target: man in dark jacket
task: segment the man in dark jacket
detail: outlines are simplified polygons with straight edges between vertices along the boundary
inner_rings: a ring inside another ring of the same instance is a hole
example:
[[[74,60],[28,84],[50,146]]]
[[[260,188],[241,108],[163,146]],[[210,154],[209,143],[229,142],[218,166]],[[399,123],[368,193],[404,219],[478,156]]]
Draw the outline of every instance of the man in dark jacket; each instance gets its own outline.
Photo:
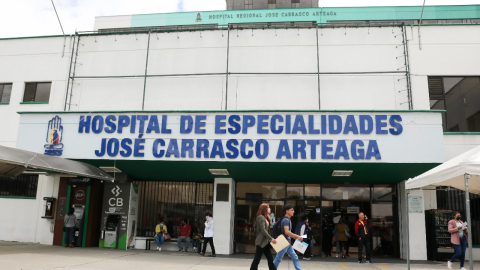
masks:
[[[366,262],[368,263],[372,263],[371,259],[370,248],[370,229],[372,225],[373,224],[368,222],[368,217],[362,212],[358,214],[359,218],[356,223],[355,226],[355,230],[356,236],[358,240],[358,263],[362,263],[363,258],[362,257],[362,253],[363,247],[365,247],[366,255]]]
[[[325,257],[329,256],[331,257],[332,246],[333,232],[334,228],[334,224],[331,220],[329,215],[326,215],[324,220],[322,222],[322,229],[323,233],[322,244],[322,250],[325,254]]]

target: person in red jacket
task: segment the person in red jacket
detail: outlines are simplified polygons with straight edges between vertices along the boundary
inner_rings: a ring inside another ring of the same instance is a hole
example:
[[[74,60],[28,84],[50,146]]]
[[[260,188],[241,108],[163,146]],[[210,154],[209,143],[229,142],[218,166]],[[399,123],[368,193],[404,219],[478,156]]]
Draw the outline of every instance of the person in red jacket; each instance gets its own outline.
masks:
[[[363,259],[362,257],[362,253],[363,247],[365,247],[366,255],[366,262],[368,263],[372,263],[371,259],[370,248],[370,229],[373,224],[369,222],[368,221],[368,217],[362,212],[360,212],[358,216],[360,218],[356,221],[355,226],[355,230],[356,236],[358,240],[358,263],[362,263]]]

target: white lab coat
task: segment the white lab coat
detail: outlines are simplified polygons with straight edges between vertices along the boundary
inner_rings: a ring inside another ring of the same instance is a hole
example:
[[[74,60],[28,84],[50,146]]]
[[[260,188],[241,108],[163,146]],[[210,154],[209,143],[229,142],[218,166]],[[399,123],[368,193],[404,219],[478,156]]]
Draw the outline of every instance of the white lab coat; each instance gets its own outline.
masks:
[[[212,217],[209,217],[208,220],[208,222],[205,222],[205,228],[204,237],[214,237],[214,222]]]

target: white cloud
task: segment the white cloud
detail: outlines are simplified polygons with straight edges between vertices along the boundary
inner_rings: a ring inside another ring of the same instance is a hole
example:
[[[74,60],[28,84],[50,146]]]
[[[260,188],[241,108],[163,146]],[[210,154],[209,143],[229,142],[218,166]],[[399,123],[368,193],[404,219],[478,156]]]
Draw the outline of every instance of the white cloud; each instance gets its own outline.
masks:
[[[94,18],[98,16],[141,14],[172,12],[187,11],[222,10],[226,7],[225,0],[130,0],[54,0],[58,12],[66,34],[73,34],[75,30],[82,31],[93,30]],[[49,35],[60,35],[61,31],[50,0],[1,0],[0,5],[0,38]],[[362,1],[354,0],[320,0],[319,5],[324,7],[331,6],[351,6],[398,5],[423,5],[423,0],[366,0]],[[428,0],[427,5],[470,4],[479,4],[480,0]]]

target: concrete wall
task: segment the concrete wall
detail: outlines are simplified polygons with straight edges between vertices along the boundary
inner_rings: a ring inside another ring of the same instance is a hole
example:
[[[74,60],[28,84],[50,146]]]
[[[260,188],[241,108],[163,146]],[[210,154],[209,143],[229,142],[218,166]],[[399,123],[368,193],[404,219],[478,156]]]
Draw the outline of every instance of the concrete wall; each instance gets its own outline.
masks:
[[[11,39],[4,40],[0,40],[0,67],[0,83],[13,83],[11,99],[9,105],[0,105],[0,125],[4,131],[0,136],[0,145],[15,147],[17,135],[19,119],[18,111],[50,111],[63,110],[63,106],[65,98],[66,81],[68,74],[70,55],[73,38],[55,37],[51,38]],[[52,82],[50,97],[50,102],[47,104],[20,104],[23,100],[24,89],[26,82]],[[65,49],[63,46],[65,41]]]
[[[37,188],[37,194],[36,199],[14,199],[0,198],[0,216],[2,216],[2,222],[0,222],[0,239],[7,241],[30,242],[52,245],[53,241],[53,232],[50,231],[52,220],[40,218],[45,214],[45,207],[46,203],[42,197],[54,197],[58,194],[59,178],[55,177],[40,175]]]
[[[296,109],[390,109],[408,109],[405,75],[396,73],[354,74],[331,74],[350,72],[398,72],[404,69],[404,60],[396,56],[403,54],[402,39],[395,36],[402,32],[400,27],[394,28],[354,28],[346,30],[338,28],[319,30],[318,37],[316,29],[221,30],[172,33],[152,33],[149,40],[148,34],[137,34],[94,36],[81,36],[75,75],[81,77],[76,79],[72,92],[72,111],[109,110],[141,110],[145,92],[144,110],[220,110],[225,108],[233,110]],[[328,73],[318,78],[315,73],[319,70]],[[145,84],[143,77],[146,67],[148,77]],[[112,78],[112,76],[128,76],[121,78]],[[147,49],[149,57],[147,66]]]
[[[476,64],[480,61],[480,55],[474,52],[480,50],[480,36],[475,34],[478,32],[478,26],[466,26],[421,26],[421,39],[420,40],[418,35],[418,27],[407,27],[408,43],[410,62],[410,67],[412,82],[412,89],[414,109],[429,109],[428,100],[429,101],[427,76],[480,76],[480,66]],[[421,40],[421,50],[419,44]]]
[[[480,146],[480,135],[476,135],[454,134],[450,135],[445,133],[444,138],[445,160],[449,160],[476,147]]]

